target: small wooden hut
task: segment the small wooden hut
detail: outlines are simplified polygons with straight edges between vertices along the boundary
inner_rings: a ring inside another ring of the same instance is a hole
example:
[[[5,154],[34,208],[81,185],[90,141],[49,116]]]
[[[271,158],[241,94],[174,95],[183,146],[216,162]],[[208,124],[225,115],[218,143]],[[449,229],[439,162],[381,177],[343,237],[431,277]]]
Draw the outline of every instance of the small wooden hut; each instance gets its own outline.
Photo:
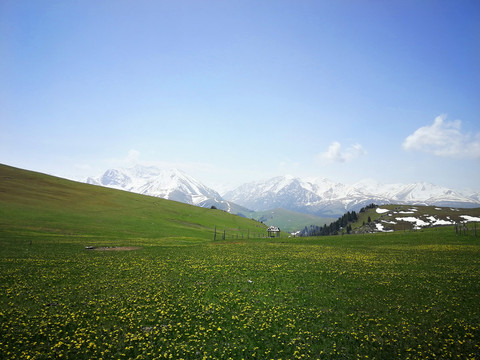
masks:
[[[267,229],[268,237],[279,237],[280,235],[280,230],[279,228],[274,226],[271,226]]]

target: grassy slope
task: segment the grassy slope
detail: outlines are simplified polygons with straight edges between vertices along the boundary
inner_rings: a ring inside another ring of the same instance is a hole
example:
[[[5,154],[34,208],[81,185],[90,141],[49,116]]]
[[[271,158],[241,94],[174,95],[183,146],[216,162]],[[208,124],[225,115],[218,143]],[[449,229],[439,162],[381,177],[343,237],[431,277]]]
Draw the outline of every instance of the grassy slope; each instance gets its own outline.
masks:
[[[265,233],[265,226],[257,222],[220,211],[196,207],[172,201],[89,185],[2,165],[0,165],[0,235],[40,237],[60,236],[79,239],[88,238],[80,242],[91,244],[95,242],[102,242],[106,244],[127,242],[132,239],[159,240],[171,239],[176,240],[187,240],[212,239],[215,225],[218,231],[234,234],[239,233]]]

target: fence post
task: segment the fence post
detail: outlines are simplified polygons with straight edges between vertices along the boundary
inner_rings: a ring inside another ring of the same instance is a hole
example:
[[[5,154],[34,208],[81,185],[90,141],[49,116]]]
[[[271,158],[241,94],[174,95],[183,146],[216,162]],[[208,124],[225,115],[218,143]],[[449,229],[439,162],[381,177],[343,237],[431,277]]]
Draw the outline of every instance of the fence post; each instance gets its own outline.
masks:
[[[225,231],[224,229],[223,236],[223,240],[225,240]]]
[[[214,242],[216,239],[216,224],[215,227],[214,238]]]

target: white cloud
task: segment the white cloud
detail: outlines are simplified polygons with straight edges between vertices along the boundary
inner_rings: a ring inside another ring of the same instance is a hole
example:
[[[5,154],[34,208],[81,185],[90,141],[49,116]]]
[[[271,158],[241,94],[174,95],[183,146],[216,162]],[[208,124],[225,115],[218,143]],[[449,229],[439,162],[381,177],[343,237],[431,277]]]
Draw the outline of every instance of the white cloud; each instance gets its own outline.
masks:
[[[130,149],[132,150],[129,150],[126,159],[125,157],[125,162],[129,164],[136,164],[139,158],[140,154],[140,152],[134,149]]]
[[[425,152],[444,157],[469,158],[480,158],[480,132],[473,137],[469,134],[465,134],[461,132],[461,120],[450,121],[446,121],[446,115],[441,115],[436,117],[432,125],[425,126],[421,127],[406,138],[402,145],[405,150],[416,150]]]
[[[340,142],[334,141],[329,147],[326,152],[321,153],[317,156],[321,163],[343,163],[348,162],[354,159],[366,154],[366,150],[359,144],[354,144],[346,149],[342,149]]]

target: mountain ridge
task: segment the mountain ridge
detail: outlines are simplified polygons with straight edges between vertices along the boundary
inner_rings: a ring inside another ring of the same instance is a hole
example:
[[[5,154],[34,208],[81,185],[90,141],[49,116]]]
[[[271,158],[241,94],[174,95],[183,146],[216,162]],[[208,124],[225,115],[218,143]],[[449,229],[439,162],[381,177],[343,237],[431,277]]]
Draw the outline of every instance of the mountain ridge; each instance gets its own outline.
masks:
[[[231,213],[243,215],[251,211],[238,205],[226,200],[216,191],[208,187],[182,170],[173,168],[165,169],[149,166],[136,165],[130,168],[108,169],[100,177],[89,177],[84,181],[89,184],[108,187],[127,191],[166,199],[203,207],[214,207]]]
[[[137,165],[131,168],[109,169],[97,178],[90,177],[85,181],[90,184],[99,185],[182,202],[203,207],[214,207],[231,213],[249,216],[255,211],[264,211],[279,208],[324,217],[336,217],[352,210],[358,210],[371,202],[379,205],[392,204],[430,205],[460,207],[480,207],[480,193],[466,194],[444,187],[425,182],[405,184],[400,183],[384,184],[371,180],[363,180],[350,185],[332,181],[326,178],[304,179],[292,176],[278,176],[262,181],[246,183],[222,195],[181,170],[175,169],[162,169],[151,166]]]
[[[304,180],[300,178],[284,177],[275,177],[263,182],[254,182],[242,185],[235,189],[224,194],[224,198],[256,211],[263,211],[278,207],[283,207],[291,210],[327,217],[342,215],[348,211],[357,210],[370,203],[383,204],[394,204],[429,205],[463,207],[475,207],[480,205],[478,193],[466,195],[451,189],[424,182],[405,184],[383,184],[373,181],[363,181],[350,185],[334,182],[324,178],[320,179]]]

